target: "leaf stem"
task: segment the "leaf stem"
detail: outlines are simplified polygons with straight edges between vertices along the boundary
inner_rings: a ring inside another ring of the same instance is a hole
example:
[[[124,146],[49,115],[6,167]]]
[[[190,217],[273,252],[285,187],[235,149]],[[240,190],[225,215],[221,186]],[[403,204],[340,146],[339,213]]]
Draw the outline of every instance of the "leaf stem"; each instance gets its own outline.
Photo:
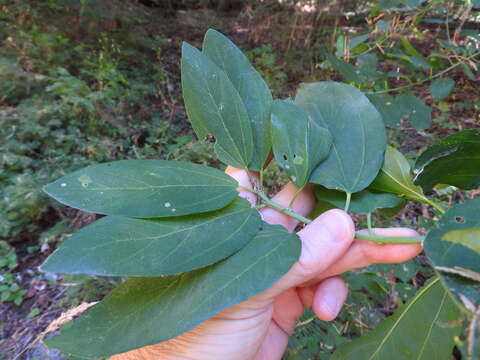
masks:
[[[292,210],[284,207],[276,203],[270,199],[268,197],[263,191],[259,190],[253,190],[247,187],[239,186],[239,189],[255,194],[260,197],[264,204],[257,205],[256,208],[262,208],[268,206],[293,218],[294,218],[303,223],[308,224],[313,221],[301,215],[296,213]],[[355,236],[356,239],[366,240],[381,244],[392,243],[416,243],[421,242],[425,239],[423,236],[411,237],[389,237],[373,235],[374,234],[368,235],[357,232]]]
[[[424,83],[432,80],[443,75],[444,74],[465,63],[464,61],[460,61],[443,70],[439,72],[434,75],[422,80],[418,81],[414,83],[405,85],[395,88],[378,91],[371,92],[367,92],[367,94],[383,94],[405,89],[415,86],[420,85]],[[478,52],[464,59],[466,60],[470,60],[480,55],[480,52]]]
[[[346,212],[348,212],[350,205],[352,193],[348,192],[346,192],[346,200],[344,210]]]
[[[446,213],[446,209],[443,206],[436,202],[426,197],[424,197],[425,201],[430,205],[439,211],[442,215]]]
[[[304,188],[300,188],[300,190],[299,188],[290,202],[288,206],[288,208],[291,208],[298,197],[303,189]]]
[[[356,233],[355,238],[358,239],[362,240],[366,240],[377,243],[381,244],[394,243],[414,243],[423,242],[425,238],[425,237],[421,236],[403,237],[389,237],[373,235],[368,235],[357,232]]]
[[[367,224],[369,235],[373,235],[372,224],[372,215],[370,211],[367,215]]]

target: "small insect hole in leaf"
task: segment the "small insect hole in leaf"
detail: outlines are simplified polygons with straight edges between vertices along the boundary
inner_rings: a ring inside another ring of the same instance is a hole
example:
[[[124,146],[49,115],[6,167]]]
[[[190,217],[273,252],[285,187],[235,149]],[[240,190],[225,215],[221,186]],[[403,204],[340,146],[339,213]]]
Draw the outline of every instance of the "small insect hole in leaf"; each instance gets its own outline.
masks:
[[[283,154],[283,158],[286,162],[288,159],[288,158],[286,154]]]
[[[463,217],[458,216],[454,218],[456,219],[455,220],[459,223],[463,223],[465,222],[465,218]]]

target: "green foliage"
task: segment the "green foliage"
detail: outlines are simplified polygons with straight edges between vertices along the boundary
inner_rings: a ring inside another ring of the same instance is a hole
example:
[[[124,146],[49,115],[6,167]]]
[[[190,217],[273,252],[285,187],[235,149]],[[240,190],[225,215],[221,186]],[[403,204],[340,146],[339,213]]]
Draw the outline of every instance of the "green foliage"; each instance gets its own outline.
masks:
[[[49,346],[59,347],[68,353],[84,357],[106,356],[166,340],[182,333],[190,329],[224,309],[245,300],[269,287],[289,270],[300,254],[300,242],[297,236],[288,232],[280,226],[264,224],[264,229],[246,246],[234,255],[215,265],[176,276],[131,279],[122,284],[103,301],[66,329],[60,335],[49,340]],[[85,328],[93,330],[86,333]]]
[[[24,295],[27,293],[27,290],[21,288],[15,279],[12,271],[17,267],[17,257],[13,248],[7,243],[3,241],[0,241],[0,302],[12,302],[17,306],[22,304]]]

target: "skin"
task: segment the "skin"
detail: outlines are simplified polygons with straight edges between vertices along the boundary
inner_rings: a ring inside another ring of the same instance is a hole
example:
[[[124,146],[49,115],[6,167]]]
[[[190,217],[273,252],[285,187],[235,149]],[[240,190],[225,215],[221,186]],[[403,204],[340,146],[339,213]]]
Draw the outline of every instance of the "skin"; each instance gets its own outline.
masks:
[[[331,321],[338,315],[347,296],[347,286],[339,275],[347,271],[377,263],[399,263],[414,257],[422,250],[420,244],[395,244],[379,245],[366,241],[354,239],[355,231],[353,221],[347,213],[341,210],[334,209],[326,212],[298,232],[302,245],[301,256],[289,271],[269,289],[251,298],[220,313],[188,332],[166,342],[146,347],[110,357],[114,360],[216,360],[220,359],[239,360],[277,360],[281,359],[297,321],[307,307],[311,307],[320,320]],[[296,220],[270,208],[264,208],[260,210],[263,220],[271,224],[280,224],[292,232],[298,224]],[[308,215],[314,207],[314,197],[310,186],[306,186],[292,206],[294,211],[304,216]],[[297,190],[290,182],[272,200],[287,207]],[[418,236],[415,231],[405,228],[374,229],[376,234],[390,236]],[[226,173],[235,178],[243,187],[251,187],[246,170],[228,167]],[[256,195],[243,191],[238,192],[254,204]],[[250,176],[257,180],[256,173]]]

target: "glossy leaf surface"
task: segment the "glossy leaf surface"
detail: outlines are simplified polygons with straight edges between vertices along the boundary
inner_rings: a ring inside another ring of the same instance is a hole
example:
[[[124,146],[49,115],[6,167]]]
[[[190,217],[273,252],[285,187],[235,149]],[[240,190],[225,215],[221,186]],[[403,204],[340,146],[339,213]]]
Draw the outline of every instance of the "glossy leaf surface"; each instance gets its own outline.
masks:
[[[253,140],[251,124],[247,111],[240,95],[224,71],[209,58],[191,45],[184,43],[182,49],[181,67],[183,96],[188,117],[198,137],[202,140],[208,135],[212,135],[216,138],[215,148],[220,161],[238,168],[246,168],[252,159],[253,151]]]
[[[276,160],[282,168],[284,168],[292,181],[298,188],[303,188],[307,182],[314,168],[328,156],[332,143],[332,138],[328,130],[319,126],[310,120],[307,113],[302,109],[289,100],[276,100],[272,108],[272,138],[274,155]]]
[[[132,279],[128,280],[116,289],[104,300],[71,324],[65,327],[60,335],[48,340],[48,345],[77,356],[91,358],[124,352],[132,349],[165,341],[191,329],[221,311],[245,300],[267,289],[289,270],[300,254],[300,242],[298,236],[288,232],[280,226],[264,224],[264,229],[250,243],[237,253],[223,261],[206,268],[175,276]]]
[[[420,187],[414,185],[409,163],[402,153],[390,146],[388,146],[385,155],[384,164],[377,177],[370,186],[369,188],[377,191],[391,193],[399,195],[411,200],[425,201],[425,195]]]
[[[355,88],[345,84],[329,82],[319,82],[321,83],[302,84],[296,96],[295,103],[304,109],[316,124],[329,130],[333,138],[333,145],[328,157],[313,172],[309,182],[317,183],[329,188],[353,193],[363,190],[373,181],[382,165],[384,152],[386,147],[386,132],[381,116],[365,95]]]
[[[332,360],[404,360],[408,359],[427,360],[450,360],[455,342],[454,337],[459,335],[462,330],[461,322],[462,314],[442,285],[437,277],[425,284],[410,301],[381,323],[369,334],[340,347],[333,355]]]
[[[455,82],[453,79],[449,78],[441,78],[436,80],[429,86],[429,88],[430,92],[434,100],[439,101],[445,98],[450,95],[453,90],[455,86]]]
[[[370,213],[377,209],[388,208],[393,208],[399,205],[402,201],[400,198],[392,194],[380,193],[374,193],[368,190],[364,190],[353,194],[351,198],[350,206],[348,211],[353,213],[364,214]],[[338,208],[343,209],[345,205],[346,198],[345,193],[338,191],[325,188],[321,186],[314,186],[314,192],[317,199],[328,202]]]
[[[270,114],[272,102],[272,96],[267,85],[258,72],[255,70],[246,57],[238,47],[226,37],[217,31],[210,29],[206,32],[203,44],[203,53],[209,57],[218,66],[224,71],[238,92],[244,104],[250,119],[253,133],[254,147],[253,157],[248,167],[253,170],[258,171],[263,167],[271,149],[270,124]]]
[[[473,250],[480,254],[480,227],[473,228],[458,230],[454,230],[447,233],[441,239],[447,241],[454,243],[460,244]]]
[[[105,217],[86,227],[64,241],[56,251],[50,256],[42,267],[42,271],[73,274],[84,274],[108,276],[140,276],[147,277],[176,274],[207,266],[228,256],[245,246],[259,231],[261,221],[257,210],[252,208],[245,199],[237,199],[234,203],[218,211],[181,217],[157,219],[135,219],[123,217]]]
[[[81,210],[100,214],[136,217],[169,217],[216,210],[225,206],[238,196],[236,188],[238,184],[229,176],[216,169],[186,162],[158,160],[123,160],[113,162],[94,165],[85,168],[65,176],[44,188],[45,192],[62,203]]]
[[[480,129],[473,129],[471,130],[466,130],[450,135],[436,143],[424,152],[418,159],[415,165],[415,171],[416,175],[414,180],[415,184],[419,185],[427,191],[437,184],[446,184],[455,186],[465,190],[474,189],[480,187]]]
[[[401,94],[396,97],[396,102],[398,107],[401,108],[408,117],[410,122],[416,130],[424,130],[431,126],[432,121],[431,116],[431,108],[425,104],[422,100],[413,95],[409,94]]]
[[[473,280],[469,274],[469,272],[480,274],[480,254],[461,244],[449,241],[443,238],[452,231],[465,230],[474,229],[480,227],[480,197],[454,206],[447,211],[445,215],[441,218],[429,232],[424,243],[424,249],[433,266],[439,271],[446,284],[452,293],[454,293],[461,304],[465,305],[465,301],[462,297],[466,299],[475,306],[480,305],[480,283]]]

